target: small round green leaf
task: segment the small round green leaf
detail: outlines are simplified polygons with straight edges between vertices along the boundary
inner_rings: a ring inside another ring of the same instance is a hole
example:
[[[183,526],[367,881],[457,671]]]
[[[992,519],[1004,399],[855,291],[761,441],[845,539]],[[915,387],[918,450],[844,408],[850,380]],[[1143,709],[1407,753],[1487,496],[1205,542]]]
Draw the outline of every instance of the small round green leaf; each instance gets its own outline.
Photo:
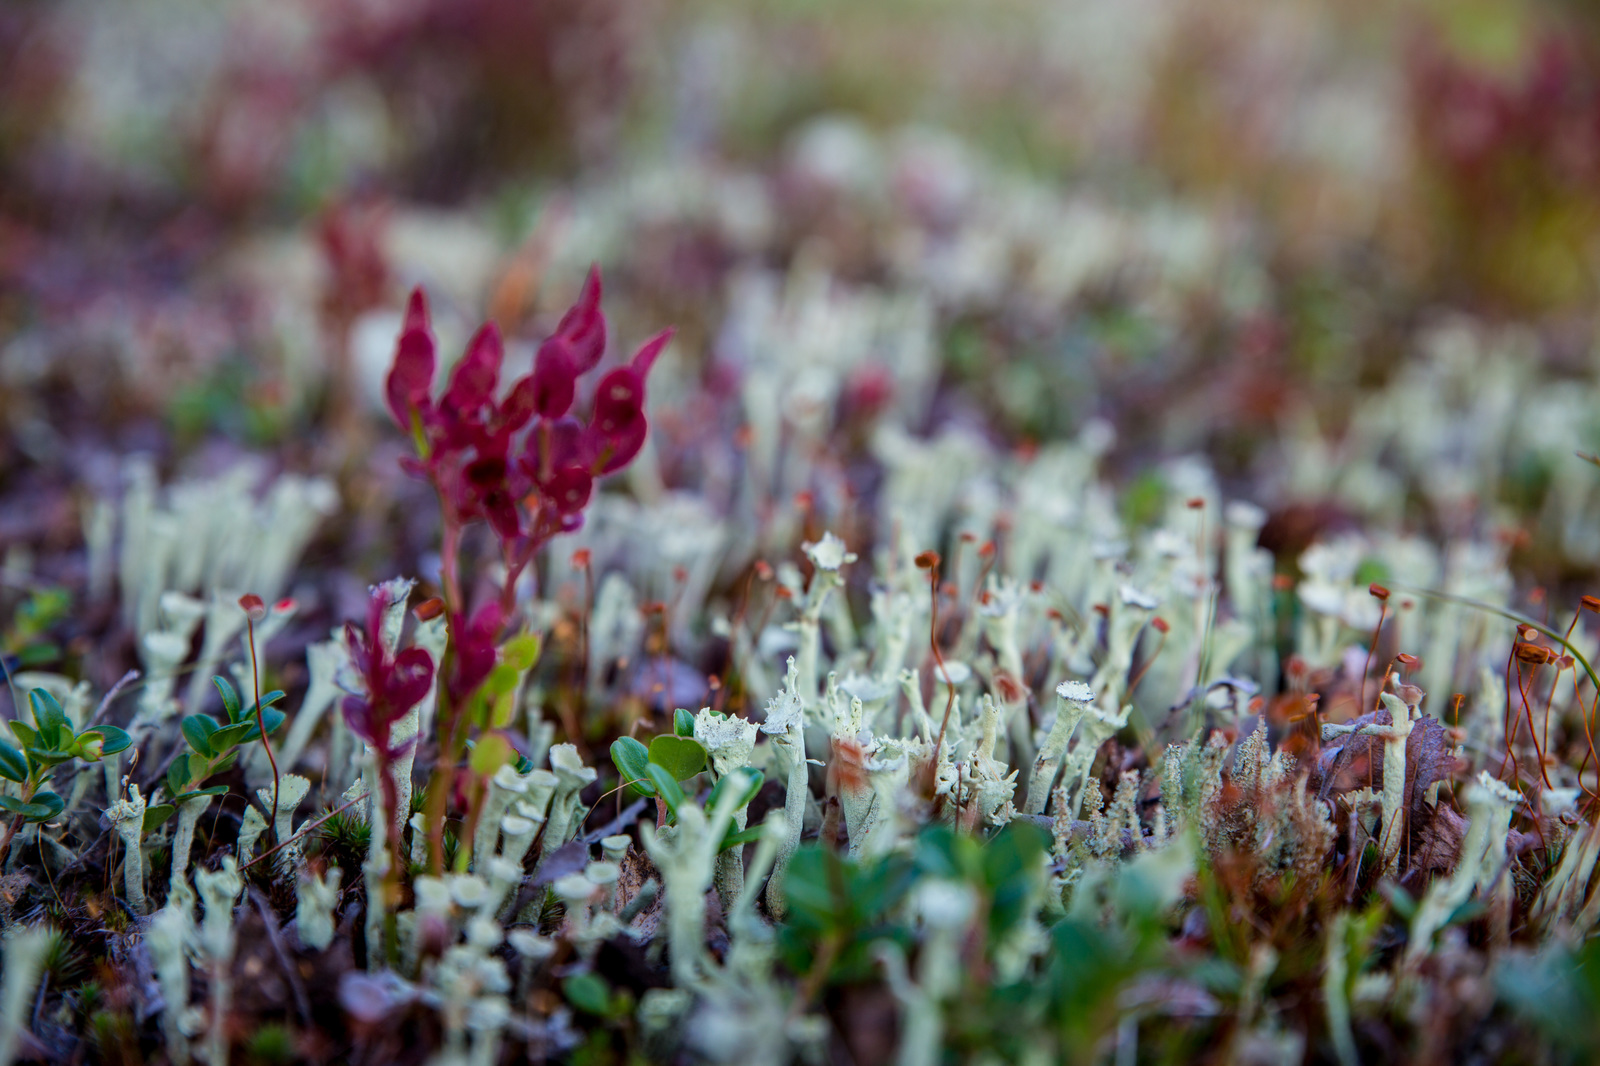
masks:
[[[286,715],[282,712],[272,708],[264,708],[260,714],[268,735],[272,734],[286,721]],[[242,738],[242,742],[250,742],[260,738],[261,734],[253,715],[247,721],[249,726]]]
[[[28,769],[26,759],[20,750],[0,740],[0,776],[15,782],[20,783],[26,780]]]
[[[646,766],[646,772],[660,799],[665,802],[670,812],[675,816],[679,807],[686,800],[683,791],[677,780],[663,767],[653,762]]]
[[[563,983],[563,990],[567,999],[572,1005],[585,1012],[603,1016],[607,1014],[610,1002],[610,987],[601,977],[593,973],[586,973],[567,977]]]
[[[610,750],[611,757],[622,780],[644,795],[654,795],[654,788],[649,782],[646,771],[649,761],[649,754],[643,743],[632,737],[621,737],[612,744]]]
[[[211,736],[219,730],[216,721],[208,715],[192,714],[185,717],[180,724],[181,732],[193,750],[205,757],[213,757],[216,753],[211,744]]]
[[[60,814],[64,807],[64,802],[55,792],[43,791],[35,794],[31,802],[24,801],[14,797],[0,796],[0,807],[13,813],[22,816],[29,822],[44,822]]]
[[[71,725],[56,698],[43,688],[34,688],[28,696],[41,740],[50,747],[54,748],[71,739]]]
[[[686,737],[668,734],[655,737],[649,747],[649,761],[668,771],[678,781],[688,780],[704,768],[706,760],[706,749],[698,742]]]
[[[685,708],[676,708],[674,712],[674,735],[692,738],[694,734],[694,715]]]
[[[214,685],[218,691],[230,721],[237,722],[240,718],[242,703],[238,693],[232,684],[224,677],[220,675],[214,675],[212,679]]]
[[[175,806],[171,804],[157,804],[146,808],[142,825],[144,832],[149,832],[163,824],[175,812]]]
[[[131,737],[123,729],[113,726],[106,725],[92,727],[79,736],[80,742],[92,735],[97,734],[103,739],[99,751],[100,756],[115,754],[125,750],[131,745]]]

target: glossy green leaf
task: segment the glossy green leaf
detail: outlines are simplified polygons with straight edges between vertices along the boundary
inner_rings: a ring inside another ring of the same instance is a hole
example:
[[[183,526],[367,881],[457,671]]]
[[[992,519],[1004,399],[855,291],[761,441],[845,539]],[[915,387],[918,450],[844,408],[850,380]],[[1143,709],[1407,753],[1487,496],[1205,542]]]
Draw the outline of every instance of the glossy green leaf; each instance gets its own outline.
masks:
[[[13,813],[22,816],[29,822],[44,822],[60,814],[64,807],[64,801],[54,792],[44,791],[35,794],[31,802],[8,796],[0,796],[0,807]]]
[[[70,761],[75,757],[71,752],[67,752],[39,747],[27,747],[26,753],[36,766],[54,766]]]
[[[143,831],[147,833],[157,828],[172,816],[176,809],[173,804],[156,804],[146,808],[142,825]]]
[[[92,727],[80,735],[80,740],[92,734],[99,734],[103,740],[99,751],[101,756],[115,754],[125,750],[131,745],[131,738],[127,732],[116,726],[105,725]]]
[[[646,770],[649,760],[648,750],[636,738],[624,736],[612,743],[610,750],[611,757],[623,782],[631,785],[636,791],[646,795],[654,795],[654,788],[648,781]]]
[[[165,778],[166,787],[169,795],[176,795],[182,791],[189,780],[191,759],[200,757],[185,754],[177,757],[168,768]]]
[[[210,737],[210,743],[213,751],[224,751],[244,741],[246,735],[252,732],[255,725],[251,722],[242,722],[218,728]]]
[[[286,716],[283,712],[268,708],[262,711],[262,719],[266,727],[266,731],[269,736],[275,732],[286,720]],[[259,739],[261,734],[255,722],[252,720],[247,723],[248,727],[241,742],[251,742]]]
[[[703,746],[690,738],[669,734],[654,737],[649,746],[649,762],[665,769],[678,781],[688,780],[704,768],[707,754]]]
[[[676,736],[692,738],[694,734],[694,715],[685,708],[676,708],[674,712],[674,724],[673,731]]]
[[[211,738],[218,730],[217,722],[208,715],[194,714],[185,717],[180,724],[181,732],[193,750],[206,757],[211,757],[217,754],[211,743]]]
[[[40,738],[52,750],[70,742],[73,735],[67,716],[56,699],[46,689],[36,688],[29,693],[29,700]]]
[[[675,817],[679,807],[684,801],[685,797],[682,789],[677,780],[665,768],[653,762],[647,765],[646,774],[653,785],[659,798],[665,802],[671,814]]]
[[[240,720],[242,708],[242,702],[236,689],[226,678],[220,675],[214,675],[212,679],[214,685],[219,693],[230,722],[236,722]]]
[[[39,735],[36,730],[20,721],[13,720],[10,724],[12,731],[24,748],[41,746]]]
[[[272,690],[261,697],[258,706],[262,708],[269,708],[286,698],[286,693],[282,690]],[[254,709],[252,709],[248,716],[254,716]]]
[[[28,769],[26,758],[20,750],[0,740],[0,776],[15,782],[20,783],[26,780]]]

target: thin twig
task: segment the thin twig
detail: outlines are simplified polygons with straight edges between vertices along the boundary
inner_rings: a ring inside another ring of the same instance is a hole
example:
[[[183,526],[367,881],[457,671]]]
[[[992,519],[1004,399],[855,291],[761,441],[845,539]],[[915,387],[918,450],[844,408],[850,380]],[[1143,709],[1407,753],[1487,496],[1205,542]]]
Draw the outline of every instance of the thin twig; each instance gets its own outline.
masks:
[[[138,669],[130,669],[105,693],[90,721],[91,725],[100,723],[108,711],[113,701],[123,690],[127,686],[140,679],[142,675]]]
[[[319,818],[305,825],[286,840],[277,844],[240,867],[241,872],[263,860],[289,844],[302,838],[312,830],[317,828],[333,817],[369,796],[370,792],[365,792]]]

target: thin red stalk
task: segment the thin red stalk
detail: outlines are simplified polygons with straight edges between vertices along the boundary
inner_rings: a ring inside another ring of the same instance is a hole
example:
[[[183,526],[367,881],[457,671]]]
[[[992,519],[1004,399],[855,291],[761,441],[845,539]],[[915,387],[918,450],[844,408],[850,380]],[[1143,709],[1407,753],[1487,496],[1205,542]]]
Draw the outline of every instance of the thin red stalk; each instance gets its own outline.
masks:
[[[939,675],[944,680],[947,691],[947,701],[931,764],[936,775],[939,759],[954,701],[954,687],[950,682],[937,640],[937,611],[940,588],[939,562],[935,561],[931,568],[931,589],[930,644]]]
[[[1552,787],[1545,764],[1544,749],[1541,745],[1539,737],[1534,725],[1532,708],[1527,686],[1527,681],[1519,662],[1518,671],[1518,687],[1530,732],[1530,741],[1534,746],[1541,778],[1548,789]]]
[[[1359,707],[1358,714],[1367,714],[1367,706],[1365,702],[1365,684],[1370,671],[1370,666],[1376,651],[1381,635],[1382,628],[1386,619],[1387,600],[1380,600],[1380,618],[1374,630],[1372,639],[1367,655],[1360,681]]]
[[[253,627],[254,618],[247,613],[248,642],[251,656],[252,680],[253,696],[258,728],[274,776],[273,791],[273,816],[275,825],[277,816],[280,784],[280,773],[269,741],[264,719],[263,710],[260,705],[260,691],[257,652],[254,640]]]
[[[1504,673],[1506,692],[1505,706],[1503,712],[1506,753],[1509,766],[1512,772],[1512,782],[1520,788],[1520,769],[1514,748],[1515,738],[1520,729],[1520,722],[1512,712],[1511,701],[1511,667],[1515,659],[1514,647],[1508,658]]]
[[[1143,663],[1130,679],[1127,686],[1127,692],[1131,694],[1138,686],[1142,679],[1159,656],[1164,647],[1167,632],[1158,630],[1160,637],[1157,647]]]

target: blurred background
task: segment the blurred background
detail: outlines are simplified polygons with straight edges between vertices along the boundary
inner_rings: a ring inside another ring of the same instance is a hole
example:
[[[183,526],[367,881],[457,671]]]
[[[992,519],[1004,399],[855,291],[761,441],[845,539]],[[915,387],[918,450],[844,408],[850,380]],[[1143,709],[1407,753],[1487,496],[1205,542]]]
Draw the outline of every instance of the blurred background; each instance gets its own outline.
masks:
[[[546,333],[592,261],[602,265],[618,345],[672,321],[680,339],[652,383],[659,487],[701,487],[717,478],[715,435],[737,441],[753,401],[719,415],[770,352],[844,368],[816,397],[804,375],[782,379],[781,402],[827,405],[849,484],[872,491],[848,454],[896,389],[925,388],[906,425],[927,438],[955,426],[1003,453],[1108,425],[1107,461],[1131,521],[1160,514],[1174,456],[1203,457],[1228,491],[1269,509],[1263,542],[1288,560],[1322,531],[1368,521],[1438,537],[1497,536],[1531,585],[1582,584],[1600,563],[1600,504],[1578,452],[1600,450],[1594,330],[1600,244],[1600,14],[1579,0],[875,0],[11,0],[0,8],[0,539],[14,588],[85,581],[81,543],[89,501],[119,491],[128,454],[152,455],[164,476],[222,470],[243,454],[336,479],[347,507],[313,557],[371,578],[410,561],[433,537],[393,465],[402,450],[377,401],[405,292],[422,283],[435,301],[446,352],[485,316],[525,343]]]

